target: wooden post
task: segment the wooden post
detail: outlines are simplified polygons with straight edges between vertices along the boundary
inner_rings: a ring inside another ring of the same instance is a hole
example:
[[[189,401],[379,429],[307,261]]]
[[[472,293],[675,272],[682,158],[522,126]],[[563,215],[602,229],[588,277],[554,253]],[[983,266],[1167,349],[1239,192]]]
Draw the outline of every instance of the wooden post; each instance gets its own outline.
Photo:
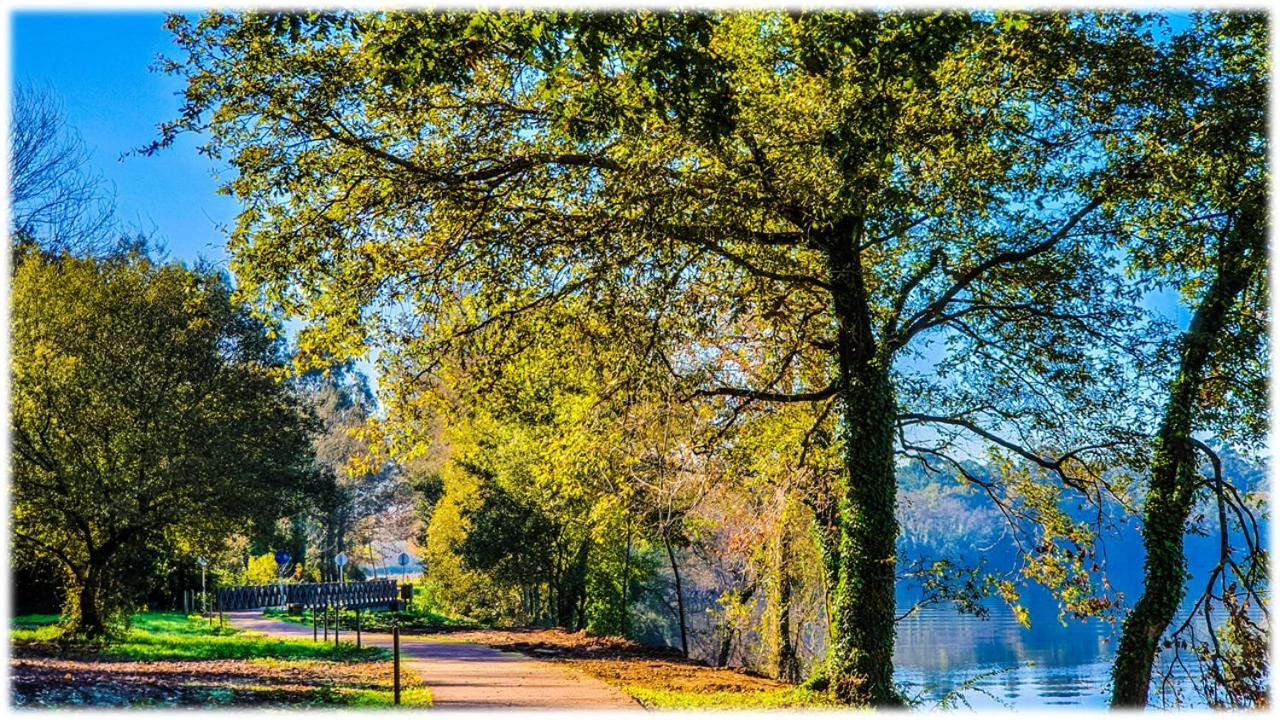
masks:
[[[400,705],[400,636],[398,623],[393,626],[393,672],[394,676],[393,683],[393,705]]]

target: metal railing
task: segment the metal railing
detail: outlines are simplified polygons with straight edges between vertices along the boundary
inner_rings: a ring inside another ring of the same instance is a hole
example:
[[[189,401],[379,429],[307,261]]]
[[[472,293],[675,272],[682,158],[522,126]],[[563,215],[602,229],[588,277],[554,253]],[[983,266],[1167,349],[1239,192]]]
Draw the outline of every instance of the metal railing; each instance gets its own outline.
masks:
[[[359,608],[390,605],[398,599],[396,582],[392,580],[374,580],[364,582],[294,583],[267,585],[225,587],[217,589],[217,606],[220,611],[226,611],[295,605],[313,609],[329,607],[348,608]]]

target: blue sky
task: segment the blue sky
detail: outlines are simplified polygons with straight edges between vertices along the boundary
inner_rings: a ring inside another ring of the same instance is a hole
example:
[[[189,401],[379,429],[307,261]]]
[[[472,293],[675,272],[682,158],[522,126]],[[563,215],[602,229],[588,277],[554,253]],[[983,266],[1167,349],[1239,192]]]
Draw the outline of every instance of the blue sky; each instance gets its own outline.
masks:
[[[202,257],[222,264],[225,259],[225,237],[218,225],[231,225],[237,203],[216,193],[215,164],[196,153],[196,138],[184,137],[173,147],[151,157],[122,155],[157,138],[157,123],[174,118],[179,107],[180,80],[150,69],[159,54],[174,53],[169,33],[162,27],[166,14],[158,12],[19,12],[12,14],[12,79],[47,85],[62,99],[69,124],[77,129],[93,153],[92,165],[115,185],[118,212],[127,221],[156,232],[171,256],[187,262]]]

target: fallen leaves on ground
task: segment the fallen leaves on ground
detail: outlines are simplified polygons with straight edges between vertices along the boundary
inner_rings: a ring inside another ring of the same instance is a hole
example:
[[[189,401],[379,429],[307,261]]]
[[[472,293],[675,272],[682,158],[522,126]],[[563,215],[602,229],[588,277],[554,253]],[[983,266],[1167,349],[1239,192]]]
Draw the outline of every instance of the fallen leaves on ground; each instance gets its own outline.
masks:
[[[87,655],[68,657],[43,655],[31,648],[17,649],[10,662],[12,702],[15,706],[258,705],[323,705],[376,704],[391,687],[390,662],[347,663],[322,660],[259,660],[127,661],[97,659]],[[401,674],[405,688],[419,690],[419,679]]]
[[[573,633],[560,629],[496,629],[492,630],[463,630],[438,634],[431,637],[453,641],[477,643],[542,659],[564,663],[575,669],[620,687],[638,686],[678,692],[707,693],[717,692],[748,693],[787,690],[792,685],[737,669],[711,667],[701,662],[684,658],[675,649],[650,647],[618,637],[593,636],[583,632]]]

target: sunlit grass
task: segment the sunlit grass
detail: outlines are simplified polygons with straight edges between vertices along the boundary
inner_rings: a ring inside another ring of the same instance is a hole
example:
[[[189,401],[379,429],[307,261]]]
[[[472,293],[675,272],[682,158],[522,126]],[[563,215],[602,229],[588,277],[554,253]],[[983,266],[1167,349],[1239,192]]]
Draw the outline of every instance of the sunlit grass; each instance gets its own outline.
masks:
[[[838,707],[828,694],[796,687],[781,688],[772,690],[703,692],[697,691],[679,691],[631,685],[622,689],[648,708],[673,710],[698,709],[744,710],[749,709],[802,708],[818,709]]]
[[[134,614],[130,628],[120,637],[105,641],[97,648],[101,657],[151,661],[160,660],[212,660],[266,658],[287,659],[320,659],[346,661],[366,661],[387,659],[390,655],[385,649],[374,647],[356,648],[353,643],[334,644],[300,639],[275,639],[260,633],[237,630],[229,627],[221,627],[205,618],[177,613],[149,613]],[[36,626],[24,616],[24,625],[18,626],[19,618],[15,618],[11,638],[14,643],[47,642],[58,640],[62,629],[52,623]]]

